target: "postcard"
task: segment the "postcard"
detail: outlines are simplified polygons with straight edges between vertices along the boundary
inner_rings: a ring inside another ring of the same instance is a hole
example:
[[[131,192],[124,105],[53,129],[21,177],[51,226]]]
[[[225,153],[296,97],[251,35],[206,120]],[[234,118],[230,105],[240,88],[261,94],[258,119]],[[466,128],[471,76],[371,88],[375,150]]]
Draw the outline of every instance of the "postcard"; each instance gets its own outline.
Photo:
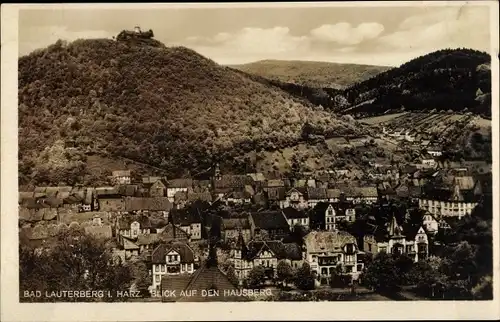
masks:
[[[351,320],[424,319],[490,319],[499,318],[499,219],[498,2],[392,2],[97,4],[2,5],[2,94],[1,125],[2,321],[87,321],[339,319]]]

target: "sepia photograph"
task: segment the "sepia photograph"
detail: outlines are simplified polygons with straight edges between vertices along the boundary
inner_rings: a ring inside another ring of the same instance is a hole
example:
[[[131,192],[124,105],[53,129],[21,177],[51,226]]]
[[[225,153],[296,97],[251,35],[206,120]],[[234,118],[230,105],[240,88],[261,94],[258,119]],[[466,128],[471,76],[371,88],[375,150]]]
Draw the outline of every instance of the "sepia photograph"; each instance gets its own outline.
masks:
[[[2,254],[2,269],[7,264],[9,288],[1,293],[21,308],[37,303],[159,304],[173,311],[182,302],[245,302],[293,304],[298,311],[309,302],[327,302],[323,310],[349,309],[354,320],[358,305],[398,305],[424,303],[458,306],[485,303],[483,314],[498,314],[498,199],[498,62],[498,5],[497,1],[416,3],[395,1],[364,3],[214,4],[128,5],[2,5],[2,210]],[[245,311],[260,311],[259,306],[248,306]]]

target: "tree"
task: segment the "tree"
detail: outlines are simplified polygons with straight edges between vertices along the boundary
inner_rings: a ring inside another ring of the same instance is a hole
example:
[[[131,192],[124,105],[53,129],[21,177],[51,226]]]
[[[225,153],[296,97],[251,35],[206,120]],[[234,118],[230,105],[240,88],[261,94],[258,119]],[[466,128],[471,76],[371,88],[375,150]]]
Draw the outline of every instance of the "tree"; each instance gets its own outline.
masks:
[[[294,278],[294,282],[297,287],[298,288],[302,290],[310,290],[314,289],[315,285],[314,276],[308,263],[303,263],[303,264],[297,271]]]
[[[253,267],[249,273],[246,283],[250,288],[257,288],[261,286],[264,283],[265,279],[265,270],[263,266],[262,267],[261,265]]]
[[[396,266],[393,258],[388,253],[382,252],[376,255],[371,263],[367,266],[362,278],[363,284],[375,290],[380,291],[390,291],[398,289],[398,281],[399,273]]]
[[[226,275],[231,283],[235,286],[238,286],[239,284],[239,280],[235,273],[235,270],[233,266],[231,265],[229,265],[226,271]]]
[[[117,300],[116,295],[117,291],[127,291],[131,285],[133,278],[131,270],[129,266],[113,263],[111,255],[105,246],[105,242],[78,231],[61,231],[57,236],[57,244],[48,250],[40,252],[27,245],[20,244],[20,278],[21,300],[26,300],[22,295],[24,290],[40,290],[43,296],[37,301],[111,301]],[[84,297],[80,298],[65,297],[61,298],[45,297],[46,292],[58,291],[60,290],[98,290],[109,291],[112,296],[100,298]]]
[[[473,298],[477,300],[489,300],[493,299],[493,290],[492,277],[491,275],[487,275],[482,277],[478,284],[473,287],[472,292]]]
[[[151,278],[149,274],[148,270],[144,262],[140,261],[139,261],[135,263],[134,264],[132,268],[133,270],[134,284],[137,290],[141,292],[140,295],[145,296],[149,295],[149,290],[148,290],[151,285]]]
[[[293,273],[291,265],[287,262],[281,259],[278,263],[277,268],[277,272],[278,280],[283,283],[284,287],[289,281],[290,283],[293,277]]]

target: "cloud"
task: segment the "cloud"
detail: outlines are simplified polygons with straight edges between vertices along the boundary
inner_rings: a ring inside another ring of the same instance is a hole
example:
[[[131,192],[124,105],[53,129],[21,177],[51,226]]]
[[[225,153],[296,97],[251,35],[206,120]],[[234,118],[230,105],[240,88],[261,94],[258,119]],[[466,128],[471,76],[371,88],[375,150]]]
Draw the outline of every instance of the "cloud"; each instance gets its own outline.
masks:
[[[399,26],[397,31],[379,38],[379,48],[389,50],[411,51],[418,50],[427,52],[444,48],[468,47],[481,50],[488,50],[490,40],[489,11],[487,7],[477,7],[451,7],[443,9],[434,8],[428,13],[412,16],[404,20]]]
[[[345,45],[354,45],[359,44],[364,41],[376,38],[384,31],[384,27],[382,24],[374,22],[363,23],[358,25],[357,27],[353,27],[350,23],[345,22],[341,22],[336,24],[326,24],[314,29],[310,31],[312,37],[317,40],[327,42],[334,42]]]
[[[36,49],[46,47],[54,43],[59,39],[69,41],[73,41],[78,39],[93,38],[110,38],[116,35],[108,31],[100,30],[88,30],[72,31],[63,26],[48,26],[46,27],[35,27],[23,29],[23,33],[20,34],[19,43],[19,55],[24,55],[29,53]]]
[[[277,58],[287,54],[293,55],[305,52],[309,49],[309,39],[304,36],[295,36],[291,34],[288,27],[277,26],[272,28],[263,28],[247,27],[233,33],[223,32],[217,34],[212,37],[189,37],[185,40],[187,45],[203,54],[221,56],[226,56]]]

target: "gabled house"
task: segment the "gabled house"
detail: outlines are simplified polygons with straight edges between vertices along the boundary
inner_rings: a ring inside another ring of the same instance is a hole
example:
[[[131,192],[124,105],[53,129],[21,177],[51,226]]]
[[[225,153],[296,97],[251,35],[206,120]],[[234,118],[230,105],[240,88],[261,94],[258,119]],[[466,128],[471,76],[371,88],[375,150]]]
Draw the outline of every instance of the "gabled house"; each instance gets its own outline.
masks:
[[[129,170],[118,170],[112,172],[112,180],[114,184],[119,185],[130,184],[131,182],[131,171]]]
[[[248,301],[248,297],[243,295],[237,287],[233,284],[225,273],[221,271],[217,264],[212,264],[208,259],[195,273],[191,275],[185,274],[164,276],[161,281],[161,286],[162,302],[231,302]]]
[[[168,217],[169,213],[173,207],[172,203],[169,201],[167,197],[153,197],[149,198],[139,197],[125,197],[125,212],[133,212],[143,214],[149,214],[150,212],[161,213],[164,217]]]
[[[252,239],[252,231],[249,216],[245,217],[237,218],[223,218],[221,228],[222,238],[227,241],[230,240],[236,240],[241,233],[246,243]]]
[[[151,257],[153,281],[152,286],[152,290],[159,290],[160,288],[161,280],[166,276],[184,274],[190,274],[194,273],[195,256],[193,250],[186,243],[180,242],[174,242],[166,244],[168,243],[161,244],[153,250]]]
[[[323,188],[307,187],[307,199],[308,205],[309,207],[313,207],[320,202],[325,202],[329,201],[327,190],[327,189]]]
[[[285,200],[280,201],[280,208],[284,208],[291,207],[298,209],[305,209],[309,207],[309,205],[307,199],[307,190],[302,188],[291,188],[285,195]]]
[[[280,261],[288,262],[292,268],[296,268],[301,267],[303,260],[303,252],[299,245],[295,243],[284,243],[281,241],[272,240],[266,241],[260,241],[252,240],[247,244],[240,234],[236,244],[232,248],[230,252],[230,259],[234,266],[235,273],[241,283],[244,279],[248,277],[252,268],[259,266],[264,267],[266,276],[266,282],[272,282],[277,275],[277,266]]]
[[[282,211],[265,211],[261,212],[257,212],[251,213],[250,219],[250,223],[252,228],[252,233],[255,238],[261,238],[265,236],[271,240],[280,240],[288,235],[290,231],[290,227]]]
[[[422,226],[418,228],[408,226],[405,232],[403,226],[399,225],[395,217],[392,217],[392,219],[388,226],[386,232],[381,228],[376,227],[373,233],[363,237],[364,247],[364,251],[375,255],[380,252],[386,252],[392,254],[406,254],[416,262],[427,258],[429,254],[429,243],[427,233]]]
[[[167,194],[167,198],[169,198],[170,202],[174,202],[174,197],[176,193],[180,191],[187,192],[189,188],[193,188],[193,180],[191,179],[173,179],[167,181],[167,188],[166,192]]]
[[[435,216],[434,215],[430,213],[426,213],[423,217],[423,227],[424,225],[426,231],[430,234],[436,234],[438,231],[439,227],[439,223]]]
[[[357,243],[356,238],[347,232],[338,231],[311,231],[304,239],[305,246],[306,250],[305,259],[308,262],[318,281],[327,281],[339,270],[346,274],[350,275],[356,280],[363,268],[363,263],[358,263],[358,259],[359,249]]]
[[[117,218],[116,229],[116,235],[119,241],[124,237],[131,240],[136,240],[139,235],[145,234],[149,234],[151,231],[151,224],[150,220],[147,216],[143,215],[122,215]]]
[[[149,186],[149,196],[153,198],[162,197],[166,197],[167,195],[167,182],[161,179],[159,179],[152,183],[153,184],[148,184]]]
[[[171,222],[168,223],[168,224],[161,228],[157,229],[157,235],[158,239],[164,242],[178,241],[182,241],[187,242],[190,240],[190,235],[186,231],[175,225]]]
[[[287,207],[282,210],[283,213],[288,223],[288,224],[291,228],[293,230],[295,225],[299,225],[304,227],[309,230],[309,215],[305,211],[296,209],[296,208],[291,207]]]
[[[176,210],[170,214],[170,221],[181,228],[183,230],[189,235],[191,240],[200,240],[202,237],[202,219],[200,213],[198,213],[196,209],[184,209],[180,210]]]

